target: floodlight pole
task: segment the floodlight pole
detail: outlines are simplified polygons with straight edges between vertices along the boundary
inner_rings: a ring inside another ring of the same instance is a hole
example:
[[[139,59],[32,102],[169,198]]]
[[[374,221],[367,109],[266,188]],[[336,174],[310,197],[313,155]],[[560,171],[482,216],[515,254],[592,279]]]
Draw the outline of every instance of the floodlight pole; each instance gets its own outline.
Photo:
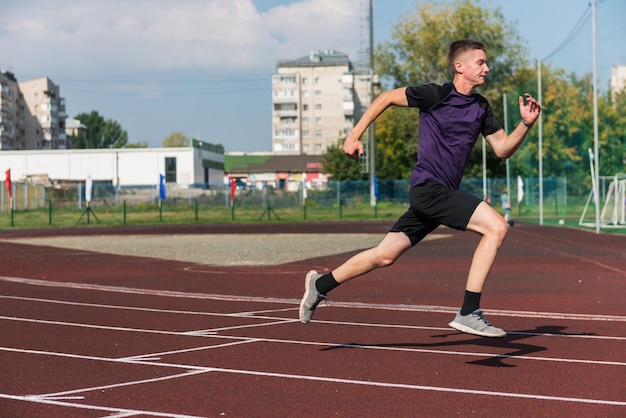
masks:
[[[592,21],[592,40],[593,62],[593,109],[594,147],[594,174],[596,179],[594,188],[595,206],[595,217],[596,233],[600,234],[600,206],[599,183],[599,165],[600,159],[598,135],[598,115],[597,92],[597,53],[596,30],[596,5],[597,1],[591,1]]]
[[[374,122],[369,127],[368,131],[369,133],[369,139],[370,187],[370,202],[371,206],[376,206],[377,202],[376,189],[375,149],[375,133]],[[369,0],[369,53],[370,87],[370,106],[374,100],[374,74],[373,51],[373,9],[372,0]]]
[[[507,101],[507,97],[506,93],[503,93],[503,102],[504,124],[504,129],[508,136],[509,131],[508,130],[508,120]],[[506,168],[506,185],[507,191],[510,197],[511,192],[510,183],[510,158],[507,158],[505,162]]]
[[[542,114],[540,113],[538,120],[538,165],[539,187],[539,211],[540,219],[539,224],[543,225],[544,221],[543,202],[543,155],[542,132]],[[542,101],[542,84],[541,63],[540,58],[537,62],[538,82],[538,98],[540,104]]]

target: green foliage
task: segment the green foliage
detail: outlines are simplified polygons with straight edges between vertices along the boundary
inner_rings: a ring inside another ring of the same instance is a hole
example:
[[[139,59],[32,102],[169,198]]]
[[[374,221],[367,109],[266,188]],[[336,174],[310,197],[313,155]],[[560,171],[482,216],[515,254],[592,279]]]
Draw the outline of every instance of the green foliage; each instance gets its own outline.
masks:
[[[132,143],[128,143],[125,148],[148,148],[148,142],[144,141],[140,141],[142,142]]]
[[[486,43],[490,70],[486,85],[479,90],[488,99],[497,118],[504,123],[504,110],[503,95],[506,94],[508,132],[512,131],[520,122],[518,97],[527,92],[539,98],[537,66],[527,61],[527,52],[516,29],[504,19],[498,8],[491,9],[481,1],[459,0],[442,2],[431,0],[416,2],[413,11],[405,14],[393,29],[391,40],[377,46],[374,59],[376,72],[388,89],[431,82],[441,83],[452,80],[446,61],[447,48],[453,40],[469,37]],[[552,68],[543,64],[542,69],[542,155],[543,175],[547,177],[560,176],[585,180],[567,186],[588,191],[590,185],[588,149],[594,148],[593,96],[591,75],[579,77],[558,68]],[[376,169],[379,180],[409,178],[418,148],[418,112],[414,109],[391,108],[381,115],[375,123],[376,141]],[[598,96],[598,135],[600,147],[600,175],[610,175],[626,170],[626,92]],[[510,160],[511,175],[538,177],[538,149],[539,123],[537,123],[515,155]],[[338,179],[357,179],[355,164],[344,156],[340,147],[329,149],[327,171]],[[479,137],[465,171],[465,177],[482,177],[482,141]],[[506,163],[495,155],[487,145],[487,177],[505,177]]]
[[[184,147],[190,145],[191,140],[188,136],[181,132],[174,132],[166,137],[163,141],[163,147]]]
[[[480,92],[489,99],[501,103],[501,93],[516,75],[516,69],[524,65],[525,50],[516,31],[511,24],[505,21],[499,9],[488,9],[479,2],[458,0],[453,2],[418,2],[411,13],[407,13],[394,28],[391,41],[378,45],[375,56],[376,72],[394,88],[431,82],[444,83],[452,79],[446,60],[447,49],[450,43],[460,38],[472,38],[486,43],[490,69],[488,85]],[[390,109],[376,121],[376,148],[377,174],[380,179],[393,179],[408,178],[415,161],[418,145],[418,112],[413,109]],[[482,176],[482,160],[480,142],[471,155],[467,173]],[[494,175],[500,175],[504,169],[499,159],[491,152],[487,161]],[[497,116],[502,114],[501,108],[493,107]]]
[[[87,127],[87,133],[78,135],[77,137],[71,137],[70,142],[70,147],[74,149],[109,148],[121,148],[127,145],[128,141],[128,135],[126,131],[122,129],[120,124],[112,119],[106,119],[100,115],[96,110],[89,113],[81,113],[74,117]]]
[[[349,159],[344,153],[342,148],[343,142],[341,138],[337,145],[329,146],[323,156],[323,162],[324,170],[331,175],[332,180],[363,180],[369,176],[365,173],[361,173],[359,161],[358,159]]]

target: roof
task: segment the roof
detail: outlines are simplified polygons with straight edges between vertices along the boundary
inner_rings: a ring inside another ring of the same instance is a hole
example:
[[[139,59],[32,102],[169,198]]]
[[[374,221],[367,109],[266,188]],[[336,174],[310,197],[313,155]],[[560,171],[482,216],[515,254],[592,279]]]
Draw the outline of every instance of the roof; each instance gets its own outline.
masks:
[[[346,65],[350,66],[350,61],[348,55],[342,52],[331,50],[318,51],[313,51],[307,56],[292,60],[283,60],[277,62],[277,67],[302,67],[325,66],[335,66]]]
[[[322,155],[268,155],[224,155],[224,173],[235,174],[264,173],[275,172],[286,172],[290,173],[311,172],[322,172]]]

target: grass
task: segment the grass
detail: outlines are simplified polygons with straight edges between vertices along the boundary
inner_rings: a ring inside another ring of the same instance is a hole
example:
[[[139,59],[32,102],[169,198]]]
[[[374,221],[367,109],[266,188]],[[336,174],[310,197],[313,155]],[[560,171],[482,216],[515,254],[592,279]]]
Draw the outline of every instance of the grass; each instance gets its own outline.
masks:
[[[257,206],[249,206],[235,207],[234,212],[230,207],[209,205],[203,206],[178,202],[176,205],[167,205],[143,204],[127,207],[123,205],[94,207],[89,211],[77,208],[48,208],[0,213],[0,228],[7,230],[31,229],[66,228],[89,225],[94,227],[104,226],[176,224],[192,224],[196,223],[217,224],[233,223],[300,222],[326,222],[344,220],[389,220],[391,224],[406,211],[408,205],[382,202],[375,207],[363,202],[345,206],[331,205],[323,206],[312,203],[305,206],[293,206],[278,208],[265,208]],[[544,224],[559,226],[559,220],[563,218],[564,226],[577,227],[582,207],[576,208],[568,207],[569,216],[550,214],[548,210],[544,210]],[[525,208],[521,213],[514,209],[513,217],[516,222],[539,223],[539,211],[537,207]],[[626,229],[602,228],[603,232],[626,234]]]

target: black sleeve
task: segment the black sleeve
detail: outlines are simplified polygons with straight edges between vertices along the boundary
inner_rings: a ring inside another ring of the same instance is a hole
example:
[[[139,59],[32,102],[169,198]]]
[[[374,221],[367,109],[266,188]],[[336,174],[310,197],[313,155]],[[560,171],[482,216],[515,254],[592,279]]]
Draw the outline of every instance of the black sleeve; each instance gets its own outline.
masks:
[[[453,87],[453,83],[447,83],[442,86],[435,84],[426,84],[419,86],[413,86],[407,87],[405,92],[409,107],[416,107],[422,109],[427,109],[432,107],[438,103],[447,96]]]
[[[495,117],[493,113],[492,109],[488,102],[484,97],[480,96],[481,101],[481,105],[485,110],[485,115],[481,132],[483,136],[487,136],[492,134],[502,129],[502,125],[500,123]]]

